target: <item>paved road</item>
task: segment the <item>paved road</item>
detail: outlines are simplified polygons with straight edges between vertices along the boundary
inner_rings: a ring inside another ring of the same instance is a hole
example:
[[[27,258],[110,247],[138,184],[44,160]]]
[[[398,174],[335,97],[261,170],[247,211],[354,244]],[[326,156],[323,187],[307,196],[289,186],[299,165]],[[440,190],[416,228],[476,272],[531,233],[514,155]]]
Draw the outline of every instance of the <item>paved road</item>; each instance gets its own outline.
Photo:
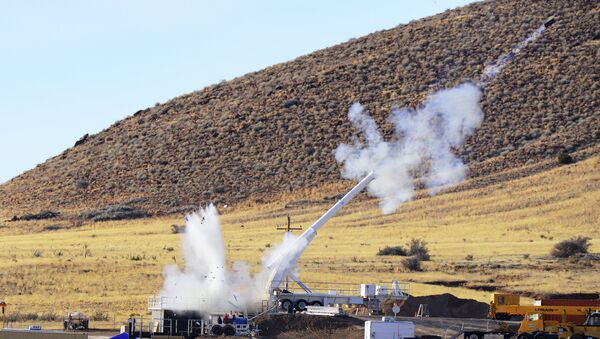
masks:
[[[404,317],[395,318],[400,321],[411,321],[415,323],[416,335],[420,336],[425,335],[437,335],[442,337],[449,338],[467,330],[478,330],[483,331],[496,329],[500,326],[497,321],[489,319],[461,318],[450,318],[428,317],[424,318]],[[113,334],[104,333],[90,334],[88,339],[109,339],[112,335],[116,335],[117,331]],[[381,316],[354,316],[364,321],[371,320],[381,320]],[[515,329],[519,327],[519,322],[504,322],[509,325],[511,329]]]

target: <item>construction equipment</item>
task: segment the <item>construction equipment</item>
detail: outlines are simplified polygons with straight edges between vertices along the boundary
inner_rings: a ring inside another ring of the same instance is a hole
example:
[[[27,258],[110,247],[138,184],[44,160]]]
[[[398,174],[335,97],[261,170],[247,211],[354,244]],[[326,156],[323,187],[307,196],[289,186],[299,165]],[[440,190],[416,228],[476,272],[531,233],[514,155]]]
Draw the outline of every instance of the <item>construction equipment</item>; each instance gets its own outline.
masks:
[[[89,320],[83,313],[75,311],[76,312],[68,312],[63,322],[64,330],[89,330]]]
[[[537,305],[520,305],[520,296],[509,294],[493,294],[493,300],[490,304],[489,317],[494,319],[503,320],[508,320],[512,316],[524,316],[518,330],[517,339],[541,339],[549,335],[555,336],[560,334],[560,329],[568,327],[567,315],[589,315],[593,312],[589,306]],[[548,315],[557,315],[561,316],[561,321],[544,319]]]
[[[559,327],[558,339],[589,339],[591,338],[596,339],[600,338],[600,312],[596,311],[589,315],[583,325],[563,324]]]
[[[528,314],[565,315],[587,315],[591,312],[591,307],[585,306],[575,306],[531,305],[520,305],[520,296],[512,294],[493,294],[490,305],[488,317],[493,319],[502,320],[508,320],[513,316],[524,316]]]

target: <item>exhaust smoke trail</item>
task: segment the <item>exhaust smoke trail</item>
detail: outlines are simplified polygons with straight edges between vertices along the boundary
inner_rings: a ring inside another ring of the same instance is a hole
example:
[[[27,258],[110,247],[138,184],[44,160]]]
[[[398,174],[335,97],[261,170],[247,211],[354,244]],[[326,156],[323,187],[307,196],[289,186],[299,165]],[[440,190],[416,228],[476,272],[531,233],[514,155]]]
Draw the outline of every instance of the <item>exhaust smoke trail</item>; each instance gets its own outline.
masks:
[[[368,193],[380,199],[380,208],[383,214],[393,213],[403,203],[412,199],[415,191],[415,181],[423,181],[431,196],[443,189],[457,184],[465,179],[468,171],[467,166],[453,152],[481,125],[484,115],[480,105],[482,91],[501,71],[509,63],[529,44],[537,40],[548,26],[554,23],[554,19],[550,19],[507,53],[498,58],[496,62],[486,67],[477,83],[466,82],[449,89],[443,89],[429,95],[418,108],[393,108],[388,118],[395,128],[392,140],[384,140],[379,131],[376,123],[360,103],[356,102],[349,109],[348,118],[355,128],[364,134],[364,143],[354,135],[352,144],[342,144],[334,151],[336,160],[342,167],[342,176],[347,179],[360,180],[371,171],[375,171],[375,180],[368,185]]]
[[[515,58],[525,47],[539,38],[546,29],[548,27],[555,22],[555,18],[549,18],[546,22],[531,33],[521,42],[512,48],[510,52],[500,56],[493,64],[486,66],[477,84],[478,87],[483,88],[499,74],[505,66]]]

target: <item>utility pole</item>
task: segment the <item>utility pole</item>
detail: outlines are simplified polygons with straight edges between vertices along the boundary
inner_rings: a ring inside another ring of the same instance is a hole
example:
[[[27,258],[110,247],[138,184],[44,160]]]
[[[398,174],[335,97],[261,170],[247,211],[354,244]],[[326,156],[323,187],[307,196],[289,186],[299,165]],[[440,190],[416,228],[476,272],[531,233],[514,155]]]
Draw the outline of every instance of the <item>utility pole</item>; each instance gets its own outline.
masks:
[[[289,214],[287,216],[287,226],[277,226],[276,229],[279,230],[283,230],[289,233],[291,233],[292,230],[302,230],[302,228],[301,226],[293,227],[291,225],[291,218]],[[289,279],[286,275],[285,288],[287,291],[289,287]]]

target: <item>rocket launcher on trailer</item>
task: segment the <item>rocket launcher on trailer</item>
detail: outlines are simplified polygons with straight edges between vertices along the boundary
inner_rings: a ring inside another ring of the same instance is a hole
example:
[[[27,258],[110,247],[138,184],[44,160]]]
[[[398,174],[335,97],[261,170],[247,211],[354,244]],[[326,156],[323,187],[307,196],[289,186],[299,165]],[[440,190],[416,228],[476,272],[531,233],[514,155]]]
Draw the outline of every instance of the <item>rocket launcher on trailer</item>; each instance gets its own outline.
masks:
[[[294,241],[288,249],[273,260],[266,266],[272,271],[265,287],[268,288],[265,292],[272,304],[278,304],[282,309],[291,312],[293,308],[297,311],[303,311],[307,309],[308,305],[317,306],[362,304],[366,306],[372,311],[379,311],[381,301],[385,298],[392,298],[400,301],[407,300],[407,295],[400,288],[396,281],[392,282],[391,294],[388,294],[388,288],[371,284],[362,284],[360,295],[353,296],[331,290],[326,293],[315,292],[296,277],[292,272],[295,265],[310,243],[315,237],[320,228],[343,207],[347,204],[371,182],[376,178],[374,172],[370,172],[355,186]],[[303,292],[297,293],[292,293],[287,290],[288,286],[282,287],[289,277],[300,286]]]
[[[317,231],[344,206],[349,202],[369,184],[374,178],[374,172],[371,172],[363,179],[343,197],[305,231],[299,236],[285,253],[283,253],[273,260],[267,267],[272,270],[268,285],[268,292],[280,287],[286,277],[296,278],[291,276],[291,271],[297,261],[317,234]]]

